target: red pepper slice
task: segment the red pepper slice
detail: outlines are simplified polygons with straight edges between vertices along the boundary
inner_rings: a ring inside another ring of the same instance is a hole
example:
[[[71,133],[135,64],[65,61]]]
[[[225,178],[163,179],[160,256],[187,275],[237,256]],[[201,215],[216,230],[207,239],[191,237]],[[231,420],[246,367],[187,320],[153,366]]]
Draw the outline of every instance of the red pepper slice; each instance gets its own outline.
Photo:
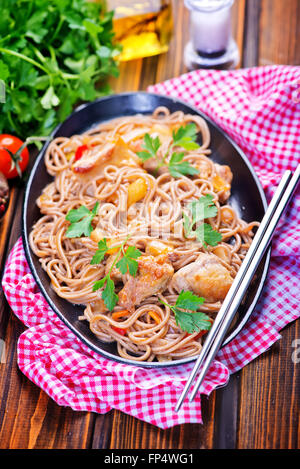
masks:
[[[78,147],[75,154],[75,161],[79,160],[83,155],[83,154],[88,148],[88,146],[86,145],[82,145]]]
[[[125,336],[127,331],[127,329],[117,328],[119,327],[112,326],[112,329],[116,331],[119,334],[123,336]]]

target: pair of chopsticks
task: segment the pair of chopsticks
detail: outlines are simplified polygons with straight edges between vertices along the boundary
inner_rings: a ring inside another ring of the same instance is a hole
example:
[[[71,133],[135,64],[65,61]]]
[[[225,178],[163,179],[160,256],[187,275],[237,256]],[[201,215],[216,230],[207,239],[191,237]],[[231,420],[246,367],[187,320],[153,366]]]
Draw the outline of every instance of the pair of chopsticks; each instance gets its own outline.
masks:
[[[190,403],[194,400],[198,390],[201,385],[212,362],[219,350],[222,344],[227,331],[233,319],[262,258],[272,239],[275,229],[295,190],[299,181],[300,175],[300,166],[299,164],[293,176],[290,170],[285,172],[266,212],[254,238],[230,289],[217,315],[210,331],[204,343],[198,358],[174,410],[178,412],[199,371],[199,375],[189,398]]]

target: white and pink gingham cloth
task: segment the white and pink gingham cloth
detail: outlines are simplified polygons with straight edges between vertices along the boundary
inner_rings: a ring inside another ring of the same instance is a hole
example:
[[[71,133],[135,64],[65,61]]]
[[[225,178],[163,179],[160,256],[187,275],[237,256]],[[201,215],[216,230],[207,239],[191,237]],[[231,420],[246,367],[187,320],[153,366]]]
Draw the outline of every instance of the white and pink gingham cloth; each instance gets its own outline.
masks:
[[[174,412],[174,408],[194,363],[156,370],[127,365],[105,359],[85,346],[62,322],[50,308],[36,285],[27,265],[21,239],[11,252],[5,268],[2,285],[7,299],[14,313],[28,327],[20,336],[18,343],[18,365],[22,372],[61,406],[68,406],[75,410],[105,413],[114,408],[162,428],[190,422],[202,423],[200,392],[193,403],[184,403],[179,413]],[[255,168],[269,200],[285,169],[295,169],[300,159],[300,68],[284,66],[271,66],[233,71],[195,71],[151,87],[150,91],[179,98],[197,107],[209,116],[232,137],[244,151]],[[300,195],[298,190],[274,238],[271,262],[268,278],[259,301],[251,318],[239,335],[220,351],[200,390],[202,394],[209,395],[214,389],[227,383],[231,373],[239,370],[268,349],[280,338],[280,330],[299,317],[299,205]]]

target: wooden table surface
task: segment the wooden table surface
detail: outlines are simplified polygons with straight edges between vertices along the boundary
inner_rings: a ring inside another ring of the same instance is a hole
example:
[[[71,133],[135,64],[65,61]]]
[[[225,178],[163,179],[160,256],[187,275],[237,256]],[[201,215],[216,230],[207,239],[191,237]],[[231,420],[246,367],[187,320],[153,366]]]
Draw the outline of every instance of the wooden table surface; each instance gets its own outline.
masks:
[[[299,449],[299,398],[300,394],[299,367],[292,358],[296,342],[300,337],[300,322],[296,321],[282,331],[282,338],[269,351],[258,358],[232,377],[225,388],[217,390],[208,398],[202,399],[204,425],[192,424],[180,425],[167,430],[162,430],[114,410],[104,415],[85,412],[78,412],[59,406],[21,373],[17,366],[17,339],[25,328],[9,308],[3,294],[0,289],[0,338],[4,344],[0,367],[0,449],[9,449],[200,449],[234,448],[239,449]],[[275,64],[300,65],[300,0],[236,0],[233,13],[233,31],[241,52],[240,67]],[[120,77],[112,82],[115,92],[145,90],[147,86],[179,75],[186,71],[183,61],[183,50],[189,36],[188,15],[182,0],[174,0],[175,33],[168,54],[121,64]],[[20,235],[20,225],[23,188],[14,186],[11,191],[11,199],[8,211],[0,226],[0,269],[2,273],[9,252]]]

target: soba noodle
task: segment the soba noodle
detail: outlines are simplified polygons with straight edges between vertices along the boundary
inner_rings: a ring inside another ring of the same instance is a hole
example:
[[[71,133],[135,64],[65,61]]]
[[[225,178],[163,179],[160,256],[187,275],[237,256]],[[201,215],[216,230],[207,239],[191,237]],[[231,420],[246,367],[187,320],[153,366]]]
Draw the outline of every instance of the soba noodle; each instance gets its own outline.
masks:
[[[84,305],[84,314],[79,318],[88,321],[91,331],[103,342],[116,342],[119,355],[136,361],[171,360],[197,355],[200,351],[203,335],[198,332],[188,334],[179,327],[169,305],[174,305],[179,294],[171,282],[161,291],[144,299],[129,312],[117,303],[113,311],[104,308],[100,290],[93,291],[94,283],[104,277],[109,256],[97,265],[91,265],[91,260],[98,247],[99,236],[110,241],[112,246],[126,240],[126,246],[135,246],[146,257],[149,245],[154,239],[166,244],[169,252],[175,253],[171,263],[175,273],[196,261],[203,252],[215,258],[229,273],[234,278],[250,245],[257,222],[247,223],[239,218],[236,212],[227,202],[230,190],[222,175],[221,166],[214,163],[210,158],[210,132],[202,117],[177,112],[171,113],[165,108],[157,108],[151,116],[138,115],[118,118],[101,124],[82,135],[55,138],[49,145],[45,157],[46,168],[53,180],[43,191],[37,202],[42,216],[34,226],[30,235],[31,248],[38,257],[57,295],[76,305]],[[184,159],[199,170],[199,175],[173,178],[167,169],[155,174],[137,157],[136,152],[141,143],[140,130],[158,134],[162,140],[161,151],[167,150],[172,130],[191,122],[195,124],[201,140],[201,147],[185,153]],[[216,246],[204,246],[194,236],[186,237],[183,226],[183,209],[190,202],[207,194],[211,194],[217,209],[217,216],[209,220],[212,228],[222,234],[222,241]],[[95,164],[91,170],[82,173],[74,171],[75,155],[77,147],[88,144],[90,148],[100,149],[108,142],[119,142],[122,137],[121,150],[100,164]],[[66,220],[66,213],[83,205],[91,211],[97,201],[101,204],[93,222],[94,231],[90,237],[68,238],[65,233],[69,224]],[[128,206],[128,188],[136,179],[141,179],[146,183],[147,191],[141,201]],[[209,300],[202,304],[198,309],[213,318],[221,306],[221,300]],[[128,276],[123,276],[116,284],[116,293],[120,292]]]

